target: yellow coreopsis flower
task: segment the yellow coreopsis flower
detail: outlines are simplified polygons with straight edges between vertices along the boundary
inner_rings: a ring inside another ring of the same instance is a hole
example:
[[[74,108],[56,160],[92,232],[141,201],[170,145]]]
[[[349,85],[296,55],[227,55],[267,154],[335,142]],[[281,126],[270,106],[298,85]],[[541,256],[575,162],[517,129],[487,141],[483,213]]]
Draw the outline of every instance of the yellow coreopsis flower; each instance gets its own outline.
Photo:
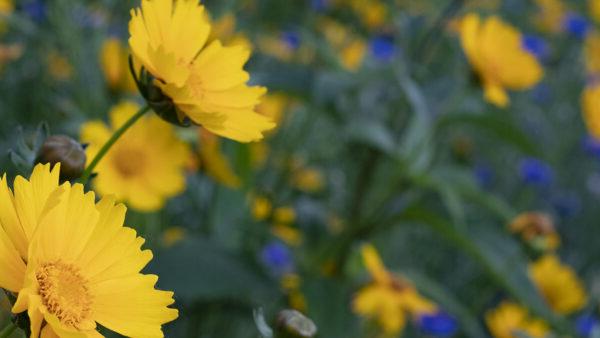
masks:
[[[271,214],[273,206],[270,200],[265,197],[258,196],[252,199],[252,214],[255,220],[261,221],[267,219]]]
[[[96,202],[93,192],[84,193],[83,185],[66,183],[59,186],[59,164],[52,171],[48,165],[36,165],[29,181],[19,176],[14,181],[14,193],[8,187],[5,176],[0,183],[0,286],[18,297],[12,309],[13,313],[27,312],[30,321],[31,337],[102,337],[96,330],[97,323],[113,331],[126,336],[163,337],[161,325],[178,317],[177,310],[167,307],[173,303],[172,292],[161,291],[154,288],[158,276],[139,273],[152,258],[151,251],[140,249],[145,240],[137,236],[135,230],[123,226],[126,208],[109,197]]]
[[[563,19],[566,12],[566,8],[562,0],[534,0],[539,10],[534,19],[538,26],[544,31],[556,33],[562,29]]]
[[[379,0],[351,0],[350,4],[352,8],[355,12],[360,18],[364,25],[371,29],[374,29],[382,26],[385,22],[387,18],[388,14],[388,10],[386,4]]]
[[[144,211],[151,211],[160,209],[164,204],[167,198],[174,196],[183,191],[185,187],[185,169],[191,153],[187,144],[177,138],[173,126],[163,121],[156,116],[150,115],[142,118],[125,133],[114,145],[98,165],[96,170],[98,174],[93,183],[98,192],[102,195],[114,194],[119,200],[126,201],[132,208]],[[132,102],[124,102],[114,107],[110,113],[110,127],[100,121],[91,121],[84,124],[81,130],[81,142],[90,144],[87,149],[88,161],[94,157],[99,150],[111,136],[113,131],[117,129],[134,114],[138,111],[139,106]]]
[[[363,261],[373,280],[372,283],[364,287],[356,294],[352,305],[355,312],[360,315],[375,320],[386,333],[395,334],[403,330],[406,322],[407,315],[417,316],[425,314],[432,314],[437,311],[437,307],[431,302],[420,295],[414,287],[409,282],[398,277],[387,271],[380,258],[375,248],[371,245],[363,245],[362,252]]]
[[[137,89],[135,82],[129,70],[128,51],[122,44],[118,38],[111,37],[105,40],[102,45],[100,53],[100,62],[104,77],[109,87],[114,90],[121,90],[129,92],[135,92]]]
[[[563,265],[555,255],[546,255],[541,258],[529,266],[529,274],[535,284],[545,299],[552,309],[561,314],[570,314],[582,308],[587,302],[587,295],[583,285],[573,270],[570,266]]]
[[[199,133],[200,145],[199,149],[202,167],[207,174],[218,182],[229,188],[239,188],[241,185],[241,181],[234,171],[225,155],[221,151],[219,139],[213,134],[207,131],[199,129]]]
[[[485,318],[486,323],[490,331],[494,338],[517,338],[519,332],[524,333],[533,338],[543,338],[549,333],[549,329],[543,321],[531,317],[526,309],[515,303],[508,301],[504,301],[496,308],[486,313]]]
[[[595,138],[600,140],[600,85],[595,83],[591,83],[593,84],[586,86],[582,94],[581,99],[581,103],[583,118],[589,134]]]
[[[248,86],[249,74],[242,69],[251,54],[244,46],[236,45],[225,48],[218,39],[206,45],[210,30],[209,20],[204,11],[204,7],[195,0],[143,0],[141,7],[131,12],[132,17],[129,26],[130,36],[129,43],[134,56],[144,68],[148,72],[155,78],[153,82],[174,105],[178,120],[182,123],[186,118],[216,134],[243,142],[261,140],[263,132],[274,127],[274,124],[265,117],[253,111],[266,89],[262,87]]]
[[[510,103],[506,89],[523,90],[532,87],[540,81],[543,75],[543,70],[536,58],[522,47],[522,37],[519,31],[495,16],[490,17],[482,21],[477,14],[469,14],[461,20],[460,34],[462,46],[470,63],[478,74],[481,80],[486,100],[500,107],[505,107]]]

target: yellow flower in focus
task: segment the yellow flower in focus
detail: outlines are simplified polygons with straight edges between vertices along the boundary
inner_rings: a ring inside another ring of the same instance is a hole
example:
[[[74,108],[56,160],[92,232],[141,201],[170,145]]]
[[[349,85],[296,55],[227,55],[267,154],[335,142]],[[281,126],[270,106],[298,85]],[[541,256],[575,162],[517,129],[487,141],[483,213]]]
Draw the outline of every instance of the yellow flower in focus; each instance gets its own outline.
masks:
[[[126,201],[130,207],[143,211],[152,211],[160,209],[168,198],[175,196],[185,189],[185,169],[191,154],[187,145],[176,137],[174,127],[153,115],[143,117],[124,134],[113,146],[96,168],[98,175],[93,182],[95,189],[102,195],[114,194],[119,200]],[[110,127],[100,121],[91,121],[84,124],[81,130],[81,143],[88,143],[87,154],[88,162],[92,159],[113,133],[117,129],[139,110],[139,106],[132,102],[124,102],[114,107],[110,112]]]
[[[272,208],[272,204],[268,199],[264,197],[259,196],[252,199],[252,213],[255,220],[261,221],[267,219],[271,214]]]
[[[582,93],[581,102],[583,118],[589,134],[595,138],[600,140],[600,85],[595,83],[587,86]]]
[[[66,81],[70,79],[73,75],[73,68],[67,59],[56,51],[52,51],[47,55],[48,68],[49,74],[55,79],[59,81]]]
[[[355,296],[352,304],[354,312],[362,316],[375,320],[384,331],[389,334],[396,334],[403,330],[405,325],[407,316],[418,316],[426,314],[434,314],[437,310],[437,306],[420,295],[414,287],[407,281],[398,277],[387,271],[380,258],[375,248],[371,245],[363,245],[362,252],[363,261],[373,280],[370,284],[362,288]]]
[[[126,48],[124,48],[120,40],[116,38],[112,37],[105,40],[102,45],[100,53],[100,62],[104,77],[109,87],[114,90],[120,90],[128,92],[133,92],[137,91],[137,87],[129,69],[129,62],[128,60],[129,54]]]
[[[566,12],[566,8],[562,0],[535,0],[535,4],[536,4],[538,8],[538,12],[534,18],[534,21],[541,30],[554,33],[561,31],[564,16]]]
[[[163,231],[162,240],[164,246],[167,247],[171,247],[176,244],[180,242],[185,238],[186,232],[185,228],[180,227],[176,226],[172,226],[174,227],[170,227]]]
[[[298,246],[302,243],[303,239],[302,233],[297,229],[285,224],[277,224],[271,227],[271,233],[278,238],[287,244],[291,246]]]
[[[565,315],[570,314],[584,307],[587,302],[587,295],[583,285],[571,267],[562,264],[556,256],[552,255],[545,255],[529,266],[529,274],[546,301],[554,311]]]
[[[486,323],[490,331],[494,338],[518,338],[518,332],[524,333],[533,338],[543,338],[549,333],[549,329],[543,321],[530,317],[526,309],[513,302],[505,301],[496,308],[486,313],[485,318]]]
[[[500,107],[506,107],[509,103],[509,98],[506,89],[522,90],[532,87],[540,81],[543,75],[543,70],[536,58],[522,47],[521,34],[517,29],[503,22],[500,18],[493,16],[482,21],[477,14],[468,14],[462,19],[460,31],[461,43],[469,62],[478,74],[481,80],[486,100]]]
[[[51,169],[49,164],[35,166],[29,181],[21,177],[15,178],[14,193],[8,188],[5,176],[0,183],[0,287],[17,294],[17,299],[12,309],[13,313],[29,312],[31,337],[69,337],[101,337],[96,330],[96,323],[125,336],[163,337],[161,325],[178,317],[178,311],[167,307],[173,303],[172,292],[158,291],[154,287],[158,277],[139,273],[153,257],[150,251],[141,249],[144,240],[136,235],[135,230],[123,226],[126,209],[123,205],[115,205],[113,198],[105,198],[96,203],[94,193],[85,193],[81,184],[58,184],[60,164]]]
[[[143,0],[141,7],[132,11],[129,26],[130,36],[129,43],[133,54],[142,66],[156,79],[153,83],[175,104],[178,121],[183,121],[187,118],[218,135],[242,142],[260,140],[264,131],[274,128],[274,124],[265,117],[255,112],[255,107],[266,90],[262,87],[251,87],[246,84],[250,75],[242,69],[250,55],[250,50],[240,45],[225,47],[217,39],[206,45],[211,27],[203,6],[198,4],[197,0]]]
[[[202,168],[205,170],[206,174],[225,186],[233,189],[241,187],[241,180],[235,173],[225,155],[221,152],[220,141],[217,136],[205,130],[198,128],[200,143],[199,149]]]

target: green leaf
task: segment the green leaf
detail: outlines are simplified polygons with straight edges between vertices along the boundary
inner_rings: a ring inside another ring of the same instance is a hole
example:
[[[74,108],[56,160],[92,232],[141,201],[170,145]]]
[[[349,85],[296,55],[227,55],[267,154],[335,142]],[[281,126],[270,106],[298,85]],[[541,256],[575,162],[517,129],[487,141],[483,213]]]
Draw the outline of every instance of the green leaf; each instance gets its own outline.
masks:
[[[368,120],[353,123],[349,126],[347,134],[351,141],[356,141],[360,143],[368,145],[384,153],[389,155],[393,154],[396,149],[396,145],[393,137],[389,129],[388,129],[378,121]]]

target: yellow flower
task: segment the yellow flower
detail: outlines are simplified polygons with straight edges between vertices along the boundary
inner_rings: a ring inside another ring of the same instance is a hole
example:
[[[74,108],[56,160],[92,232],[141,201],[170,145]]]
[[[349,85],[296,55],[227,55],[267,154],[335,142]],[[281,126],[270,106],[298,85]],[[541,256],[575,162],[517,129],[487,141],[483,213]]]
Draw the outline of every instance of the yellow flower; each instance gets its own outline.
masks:
[[[362,63],[367,50],[365,41],[361,39],[356,39],[352,41],[340,51],[340,56],[342,65],[349,71],[355,71],[359,69]]]
[[[298,246],[302,243],[303,239],[302,233],[297,229],[285,224],[275,224],[271,229],[271,233],[275,236],[283,241],[287,244],[291,246]]]
[[[477,14],[469,14],[462,19],[460,32],[462,46],[471,65],[479,75],[484,89],[485,99],[489,102],[501,107],[507,107],[509,99],[506,89],[523,90],[532,87],[540,81],[543,75],[543,69],[534,56],[523,49],[521,41],[522,37],[520,32],[513,27],[503,22],[500,18],[493,16],[482,21]]]
[[[178,243],[184,239],[186,234],[186,229],[178,226],[168,227],[163,233],[162,238],[163,243],[165,247],[170,247]]]
[[[14,10],[14,4],[12,0],[0,0],[0,34],[5,32],[6,30],[6,19],[3,17],[10,15]]]
[[[120,138],[97,166],[98,175],[94,180],[93,185],[101,195],[114,194],[119,200],[126,201],[132,208],[144,211],[152,211],[160,209],[164,204],[167,198],[174,196],[183,191],[185,187],[185,169],[190,156],[190,151],[187,145],[176,137],[174,128],[154,115],[149,115],[143,117]],[[87,150],[88,162],[92,159],[113,133],[138,110],[139,106],[131,102],[124,102],[114,107],[110,113],[110,126],[106,126],[102,121],[91,121],[84,124],[81,130],[81,142],[90,144]]]
[[[152,258],[151,251],[140,249],[145,240],[137,236],[135,230],[123,226],[126,210],[125,205],[116,205],[112,198],[105,198],[96,203],[94,193],[85,193],[81,184],[58,184],[60,166],[56,165],[52,171],[49,165],[36,165],[29,181],[21,177],[15,178],[14,193],[8,188],[5,176],[0,183],[0,287],[17,294],[17,299],[12,309],[13,313],[27,312],[30,319],[31,337],[48,337],[102,337],[96,330],[97,323],[109,329],[126,336],[163,337],[161,325],[178,317],[178,311],[167,307],[173,303],[173,292],[159,291],[154,288],[158,276],[139,273]]]
[[[73,68],[67,59],[55,51],[53,51],[48,54],[47,58],[49,74],[55,79],[61,81],[66,81],[70,79],[73,75]]]
[[[586,72],[593,77],[598,77],[600,74],[600,35],[597,31],[593,31],[586,35],[584,42],[584,54],[585,60]]]
[[[352,8],[360,18],[361,20],[368,28],[373,29],[380,27],[384,24],[387,18],[388,12],[386,5],[382,1],[378,0],[351,0],[351,6]]]
[[[239,188],[241,185],[241,180],[234,172],[226,156],[221,151],[220,143],[218,137],[203,129],[198,129],[200,142],[199,153],[200,151],[201,164],[207,174],[218,182],[229,188]]]
[[[533,338],[541,338],[545,337],[549,330],[546,324],[541,320],[530,317],[526,309],[513,302],[505,301],[496,308],[486,313],[485,320],[488,327],[494,338],[518,338],[517,332],[525,333]]]
[[[106,81],[110,88],[114,90],[121,90],[129,92],[135,92],[137,89],[135,82],[129,70],[128,51],[117,38],[112,37],[105,40],[102,45],[100,53],[100,64]]]
[[[373,282],[360,290],[355,297],[352,304],[354,312],[362,316],[376,320],[382,329],[389,334],[395,334],[401,331],[405,325],[407,315],[416,316],[435,313],[437,309],[436,305],[431,302],[420,295],[414,287],[407,281],[398,277],[387,271],[380,258],[375,248],[371,245],[363,245],[362,252],[363,261],[373,280]]]
[[[509,230],[513,233],[519,234],[526,242],[538,246],[543,250],[556,250],[560,244],[560,238],[554,227],[554,223],[550,217],[546,214],[537,212],[526,212],[518,215],[509,225]]]
[[[259,196],[252,199],[252,213],[255,220],[261,221],[267,219],[271,214],[272,208],[272,204],[268,199],[264,197]]]
[[[590,85],[586,86],[582,94],[581,101],[582,110],[583,114],[583,118],[589,134],[595,138],[600,140],[600,85],[595,83]]]
[[[284,112],[288,107],[289,103],[289,99],[285,95],[281,94],[270,94],[265,96],[261,102],[257,107],[257,112],[269,118],[277,124],[280,124],[284,116]]]
[[[274,210],[273,214],[273,218],[276,223],[287,224],[293,223],[294,222],[296,218],[296,214],[293,208],[291,207],[279,207]]]
[[[241,45],[249,50],[252,49],[252,45],[248,38],[244,34],[236,32],[236,21],[235,16],[231,13],[227,13],[219,18],[218,20],[212,22],[212,28],[209,37],[209,41],[215,40],[217,39],[227,44],[234,45]]]
[[[561,30],[564,16],[566,12],[566,8],[561,0],[534,0],[539,10],[535,17],[534,16],[534,21],[540,29],[547,32],[551,32],[555,33]]]
[[[294,171],[292,177],[292,182],[293,186],[302,191],[309,192],[316,192],[322,189],[324,180],[323,176],[321,172],[313,168],[299,168]]]
[[[592,17],[596,22],[600,22],[600,1],[598,0],[588,0],[589,12]]]
[[[206,45],[210,29],[210,25],[203,6],[198,4],[196,0],[182,0],[175,2],[171,0],[143,0],[141,7],[131,12],[132,18],[129,25],[130,35],[129,43],[134,56],[145,69],[156,79],[154,83],[176,106],[177,117],[181,122],[187,118],[216,134],[242,142],[261,140],[263,132],[274,127],[273,123],[263,116],[253,111],[266,89],[262,87],[250,87],[246,83],[249,79],[249,74],[242,69],[250,55],[249,49],[239,45],[225,47],[217,40]]]
[[[582,308],[587,302],[587,295],[583,285],[571,267],[562,264],[556,256],[552,255],[545,255],[529,266],[529,274],[535,284],[542,294],[544,298],[553,310],[561,314],[570,314]]]

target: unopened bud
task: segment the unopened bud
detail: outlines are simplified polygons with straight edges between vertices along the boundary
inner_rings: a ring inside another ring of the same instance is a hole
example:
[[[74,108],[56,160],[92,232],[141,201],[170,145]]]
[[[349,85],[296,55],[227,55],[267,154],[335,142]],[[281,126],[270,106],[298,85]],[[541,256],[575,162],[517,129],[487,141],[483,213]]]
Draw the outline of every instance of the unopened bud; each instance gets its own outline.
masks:
[[[80,177],[85,168],[86,160],[86,155],[84,147],[77,141],[65,135],[54,135],[48,137],[44,142],[39,151],[36,159],[36,163],[49,163],[53,165],[60,162],[61,166],[60,179],[64,181],[74,180]]]
[[[277,327],[281,337],[307,338],[311,338],[315,336],[317,332],[317,328],[313,321],[298,311],[289,309],[287,310],[282,310],[279,314],[277,320]]]

